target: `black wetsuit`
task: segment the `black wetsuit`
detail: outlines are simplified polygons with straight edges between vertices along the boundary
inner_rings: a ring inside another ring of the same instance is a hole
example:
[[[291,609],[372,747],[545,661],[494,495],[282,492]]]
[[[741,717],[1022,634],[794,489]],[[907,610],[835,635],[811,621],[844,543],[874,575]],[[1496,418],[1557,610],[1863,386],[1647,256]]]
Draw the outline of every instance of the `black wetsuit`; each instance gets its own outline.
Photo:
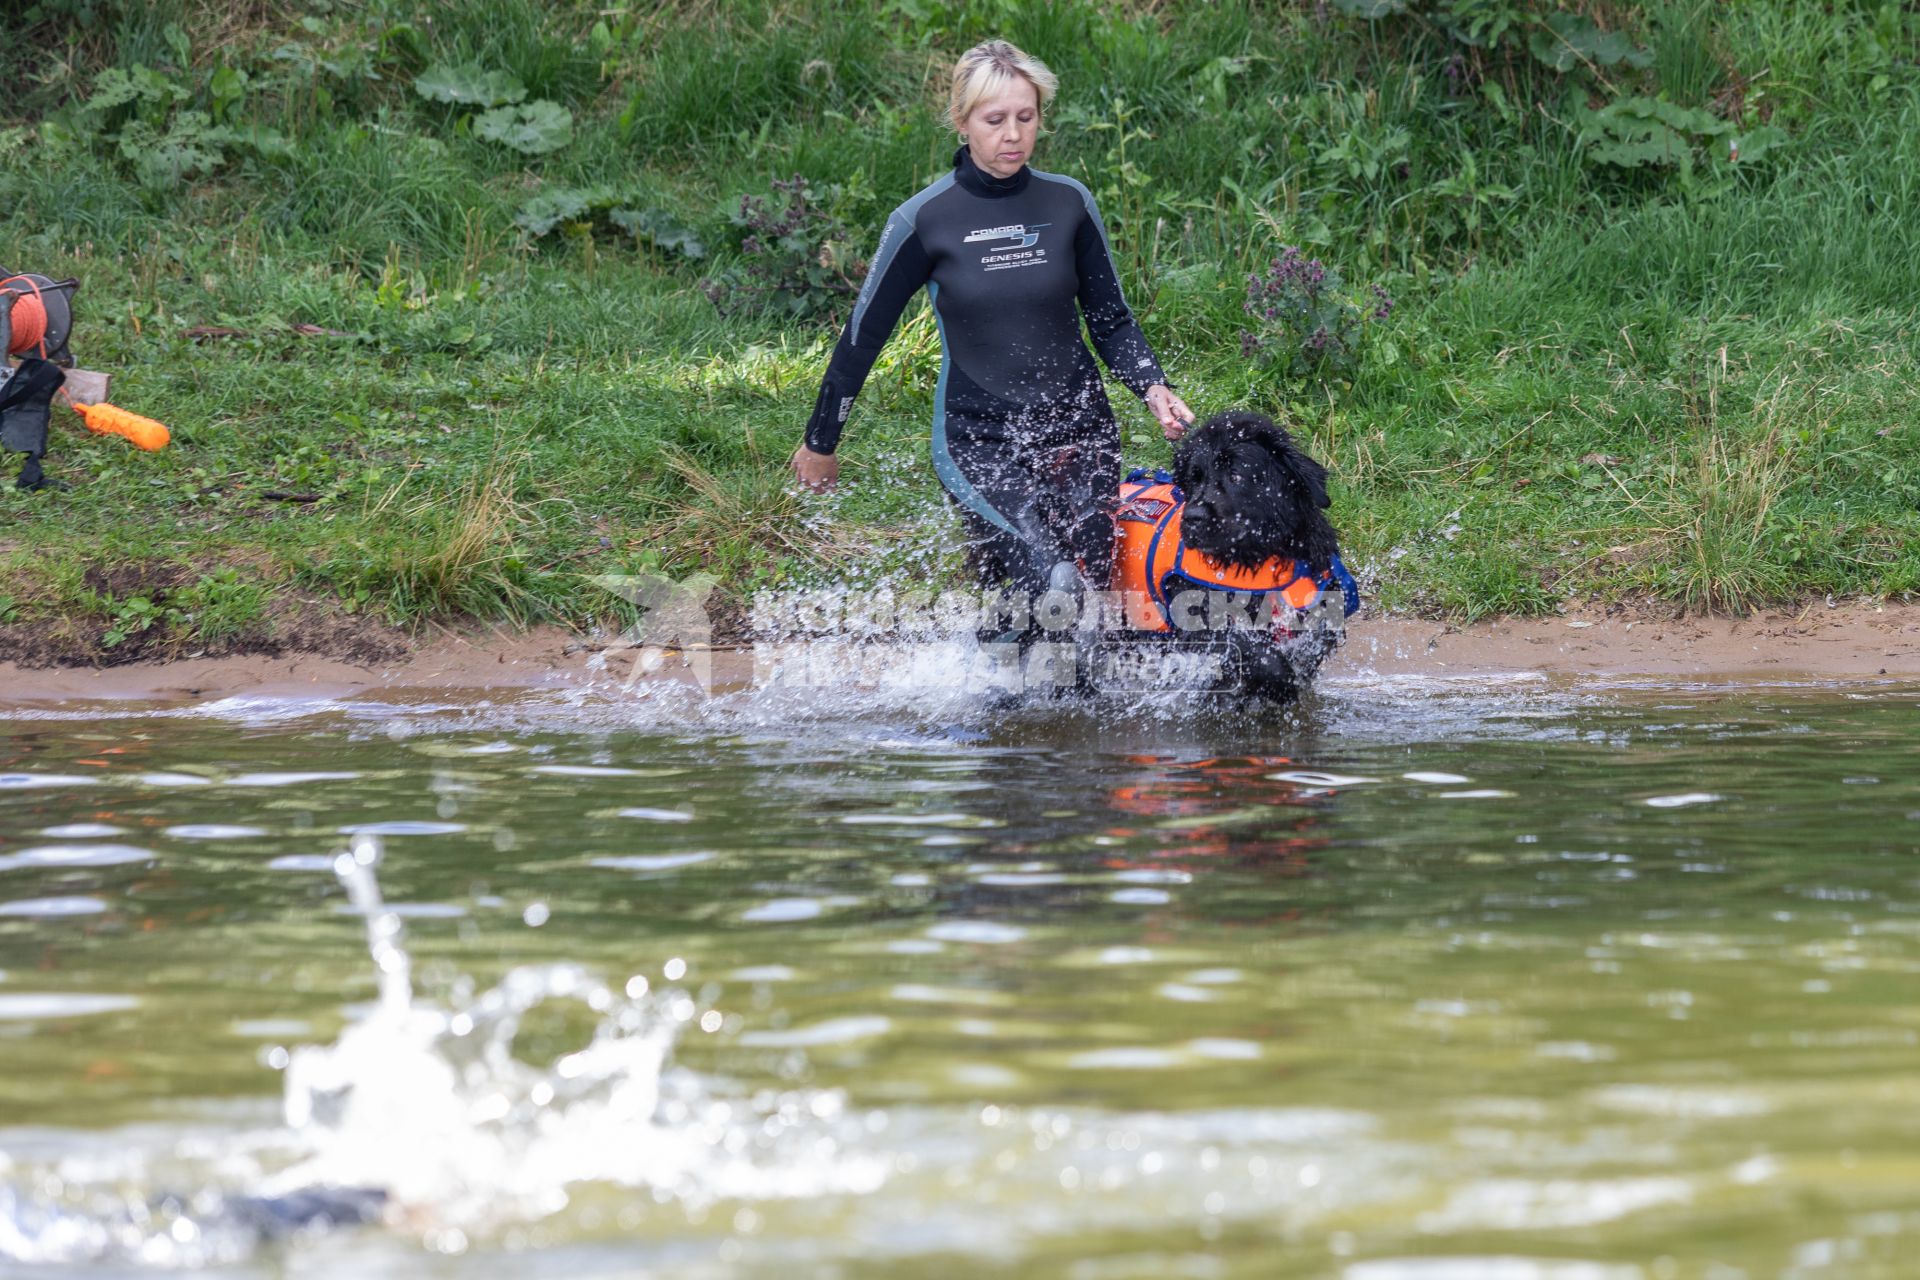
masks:
[[[1096,587],[1107,585],[1113,544],[1111,514],[1119,479],[1119,430],[1093,359],[1082,339],[1077,303],[1107,368],[1138,395],[1166,379],[1122,295],[1096,204],[1082,183],[1024,167],[1007,180],[984,173],[961,147],[953,169],[897,208],[889,218],[848,324],[833,352],[805,438],[809,449],[832,453],[854,401],[907,303],[924,284],[929,293],[943,342],[931,443],[935,471],[964,515],[974,566],[987,586],[1007,578],[1026,590],[1043,590],[1047,571],[1061,558],[1078,560]]]

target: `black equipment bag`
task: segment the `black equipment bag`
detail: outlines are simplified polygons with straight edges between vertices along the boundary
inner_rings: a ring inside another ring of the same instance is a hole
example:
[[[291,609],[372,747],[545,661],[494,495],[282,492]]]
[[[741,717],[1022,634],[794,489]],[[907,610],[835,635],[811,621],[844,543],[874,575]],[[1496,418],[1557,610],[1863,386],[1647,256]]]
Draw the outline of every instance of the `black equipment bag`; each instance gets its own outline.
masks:
[[[38,490],[45,484],[41,461],[47,449],[52,397],[66,380],[65,372],[49,360],[26,357],[0,384],[0,449],[28,455],[15,484],[19,489]]]

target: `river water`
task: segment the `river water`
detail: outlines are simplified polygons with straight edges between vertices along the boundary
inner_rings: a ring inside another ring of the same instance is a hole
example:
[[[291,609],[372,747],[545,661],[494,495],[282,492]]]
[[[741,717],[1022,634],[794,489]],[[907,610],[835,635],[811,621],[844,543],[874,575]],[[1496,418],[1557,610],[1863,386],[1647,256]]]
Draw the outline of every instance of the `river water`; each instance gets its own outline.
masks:
[[[308,1276],[1292,1276],[1366,1280],[1639,1280],[1920,1275],[1920,692],[1895,685],[1562,685],[1522,679],[1334,681],[1289,713],[1055,702],[996,712],[933,681],[878,690],[760,689],[707,697],[682,687],[15,708],[0,729],[0,1273]]]

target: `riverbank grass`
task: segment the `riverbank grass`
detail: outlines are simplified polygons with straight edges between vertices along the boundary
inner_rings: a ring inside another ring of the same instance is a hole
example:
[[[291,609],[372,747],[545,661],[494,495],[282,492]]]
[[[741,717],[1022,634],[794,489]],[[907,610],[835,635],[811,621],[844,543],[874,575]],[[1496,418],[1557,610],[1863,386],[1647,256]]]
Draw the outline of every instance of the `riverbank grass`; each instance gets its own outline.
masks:
[[[75,352],[115,376],[115,401],[172,427],[173,447],[142,455],[58,412],[49,469],[68,489],[0,495],[0,634],[58,661],[300,642],[317,618],[605,622],[624,608],[592,579],[644,569],[717,574],[724,596],[828,579],[952,574],[956,530],[925,456],[939,341],[925,309],[910,313],[876,368],[846,434],[841,495],[793,494],[783,476],[859,269],[887,209],[946,167],[950,145],[935,121],[944,66],[972,40],[1000,31],[1050,61],[1063,78],[1041,166],[1082,177],[1099,197],[1135,309],[1186,399],[1202,412],[1248,404],[1285,416],[1335,471],[1336,522],[1375,607],[1471,617],[1630,597],[1721,611],[1814,596],[1909,596],[1920,582],[1919,348],[1912,264],[1920,259],[1920,19],[1902,6],[1754,0],[1734,20],[1714,6],[1507,2],[1502,33],[1461,28],[1465,4],[1133,6],[671,5],[646,12],[501,0],[429,6],[382,0],[253,14],[186,0],[137,5],[98,0],[84,25],[73,2],[41,4],[3,68],[29,88],[0,111],[0,263],[82,281]],[[1357,339],[1349,368],[1294,373],[1244,351],[1246,285],[1288,246],[1394,301]],[[785,207],[772,183],[800,174],[810,203],[784,293],[754,290],[773,252],[740,223],[743,196]],[[1165,464],[1168,450],[1142,408],[1114,385],[1132,463]]]

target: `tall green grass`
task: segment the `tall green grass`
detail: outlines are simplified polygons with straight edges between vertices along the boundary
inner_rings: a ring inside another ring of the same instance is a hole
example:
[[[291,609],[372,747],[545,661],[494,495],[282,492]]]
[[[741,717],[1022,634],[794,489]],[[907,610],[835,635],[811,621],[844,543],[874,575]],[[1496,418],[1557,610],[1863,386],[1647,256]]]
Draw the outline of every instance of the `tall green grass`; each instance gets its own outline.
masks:
[[[117,401],[173,425],[176,447],[149,457],[61,424],[51,462],[71,492],[0,496],[0,591],[18,620],[73,613],[89,568],[147,565],[156,579],[238,559],[245,582],[411,620],[431,613],[583,621],[616,607],[586,577],[640,564],[716,570],[733,591],[883,565],[939,564],[954,531],[923,455],[938,338],[912,314],[875,371],[847,437],[845,493],[827,502],[781,494],[779,478],[834,336],[830,326],[715,312],[696,283],[738,250],[730,213],[775,178],[806,175],[849,223],[876,231],[888,208],[947,167],[953,143],[939,116],[952,57],[979,37],[1004,34],[1054,65],[1063,84],[1037,163],[1084,179],[1100,198],[1133,303],[1188,399],[1202,412],[1248,403],[1287,415],[1335,466],[1339,524],[1378,601],[1460,614],[1547,610],[1569,595],[1646,595],[1697,608],[1739,609],[1819,592],[1905,594],[1920,570],[1914,263],[1920,259],[1920,18],[1904,5],[1773,0],[1561,4],[1631,33],[1651,55],[1647,70],[1556,74],[1517,49],[1470,48],[1417,18],[1365,22],[1318,3],[739,3],[619,7],[526,0],[387,0],[238,8],[195,0],[45,0],[0,61],[18,88],[0,118],[0,264],[83,278],[77,351],[117,375]],[[1285,241],[1399,297],[1350,388],[1285,387],[1239,359],[1244,281]],[[216,110],[215,76],[246,75],[225,125],[277,130],[285,148],[228,147],[218,168],[170,186],[141,186],[120,145],[74,126],[100,72],[139,64],[180,86],[179,112]],[[1755,163],[1683,173],[1597,166],[1578,141],[1578,112],[1634,93],[1789,137]],[[423,100],[411,80],[430,64],[470,62],[511,74],[576,117],[570,145],[533,159],[474,136],[470,110]],[[513,218],[542,189],[615,185],[700,231],[715,259],[693,263],[627,238],[575,228],[530,241]],[[1134,460],[1165,461],[1157,432],[1116,388]],[[242,335],[193,341],[209,325]]]

